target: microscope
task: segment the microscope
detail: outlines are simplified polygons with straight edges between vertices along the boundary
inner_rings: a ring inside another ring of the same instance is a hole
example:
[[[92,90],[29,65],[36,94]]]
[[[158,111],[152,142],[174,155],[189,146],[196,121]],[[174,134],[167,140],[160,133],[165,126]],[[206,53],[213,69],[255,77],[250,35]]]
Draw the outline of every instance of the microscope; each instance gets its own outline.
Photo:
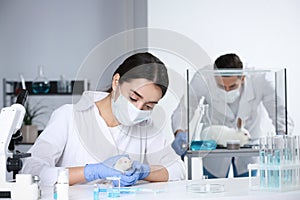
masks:
[[[13,135],[17,133],[21,127],[25,113],[26,112],[24,106],[23,106],[26,100],[28,94],[28,90],[22,90],[18,96],[15,104],[14,104],[9,107],[5,107],[1,109],[0,116],[0,198],[11,198],[12,189],[16,183],[15,178],[18,173],[22,167],[22,163],[21,158],[29,157],[32,156],[28,153],[14,153],[10,151],[8,147],[11,141]]]

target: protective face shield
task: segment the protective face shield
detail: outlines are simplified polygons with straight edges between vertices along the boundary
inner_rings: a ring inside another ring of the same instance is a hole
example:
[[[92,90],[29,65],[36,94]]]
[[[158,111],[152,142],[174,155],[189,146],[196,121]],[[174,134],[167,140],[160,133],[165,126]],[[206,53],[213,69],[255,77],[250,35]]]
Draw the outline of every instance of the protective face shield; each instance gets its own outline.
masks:
[[[119,97],[114,101],[115,95],[114,93],[114,97],[112,99],[112,111],[115,117],[118,121],[118,122],[122,124],[122,125],[129,126],[135,125],[143,121],[150,119],[151,114],[151,110],[141,110],[137,108],[131,103],[120,93]]]

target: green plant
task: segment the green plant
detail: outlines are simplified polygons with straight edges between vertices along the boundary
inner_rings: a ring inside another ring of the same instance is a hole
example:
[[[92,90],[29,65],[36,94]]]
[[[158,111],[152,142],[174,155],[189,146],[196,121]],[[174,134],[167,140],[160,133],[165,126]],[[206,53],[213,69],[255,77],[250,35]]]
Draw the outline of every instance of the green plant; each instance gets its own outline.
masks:
[[[37,117],[46,113],[45,110],[47,107],[43,105],[39,102],[34,105],[36,106],[31,106],[28,101],[27,101],[24,106],[26,111],[25,114],[23,121],[23,124],[26,125],[32,125],[32,121]]]

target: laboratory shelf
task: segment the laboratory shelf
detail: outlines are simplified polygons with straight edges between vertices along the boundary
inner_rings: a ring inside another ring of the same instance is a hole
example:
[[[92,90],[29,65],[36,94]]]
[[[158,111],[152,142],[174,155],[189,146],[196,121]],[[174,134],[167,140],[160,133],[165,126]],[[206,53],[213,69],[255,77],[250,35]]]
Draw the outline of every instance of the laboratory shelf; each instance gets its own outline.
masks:
[[[205,150],[200,150],[196,151],[188,150],[185,156],[187,157],[188,171],[188,180],[191,180],[192,178],[192,158],[194,157],[201,158],[205,157],[208,158],[215,157],[213,158],[226,157],[248,157],[259,156],[259,151],[258,149],[248,148],[240,148],[242,149],[234,150],[223,149]]]
[[[30,96],[59,96],[80,95],[85,91],[89,89],[89,84],[87,80],[73,80],[69,81],[69,84],[66,89],[66,92],[59,92],[58,89],[58,85],[59,81],[57,80],[51,80],[53,81],[49,81],[50,85],[50,90],[46,93],[34,93],[32,89],[32,81],[27,81],[25,82],[26,90],[28,90]],[[4,77],[3,82],[3,101],[4,107],[13,104],[22,87],[21,85],[22,85],[20,81],[16,81],[6,80]]]
[[[42,118],[39,122],[42,124],[47,124],[47,121],[52,111],[64,103],[68,99],[77,99],[81,96],[84,91],[89,90],[89,83],[87,79],[82,80],[74,80],[66,81],[65,90],[62,91],[58,89],[58,85],[62,82],[58,80],[49,80],[50,86],[48,93],[34,93],[32,89],[32,81],[25,81],[26,90],[29,92],[28,96],[33,98],[31,99],[33,103],[42,102],[41,100],[49,99],[48,101],[41,103],[46,106],[50,110],[46,110],[43,114]],[[20,81],[10,80],[3,78],[3,107],[10,106],[15,103],[18,96],[22,88],[22,84]],[[31,145],[34,143],[27,143],[23,141],[15,141],[15,144]],[[43,130],[38,130],[38,136],[41,131]],[[49,106],[49,102],[52,104]],[[44,129],[41,126],[40,129]],[[29,99],[26,100],[29,102]]]
[[[247,156],[257,156],[259,155],[259,151],[258,149],[246,148],[240,148],[242,149],[234,150],[222,149],[206,150],[202,150],[196,151],[188,150],[186,155],[188,158],[197,157],[228,157]]]

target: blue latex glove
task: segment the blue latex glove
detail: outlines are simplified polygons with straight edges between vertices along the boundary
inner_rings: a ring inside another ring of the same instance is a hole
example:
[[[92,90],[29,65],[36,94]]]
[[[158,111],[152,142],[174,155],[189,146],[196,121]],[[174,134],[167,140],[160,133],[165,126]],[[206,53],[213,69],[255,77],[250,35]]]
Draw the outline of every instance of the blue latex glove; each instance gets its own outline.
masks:
[[[134,184],[138,181],[138,177],[132,173],[128,173],[124,174],[118,170],[114,169],[114,164],[115,166],[116,161],[122,157],[130,157],[127,155],[116,155],[118,156],[114,156],[107,159],[101,163],[93,164],[89,164],[85,166],[84,170],[84,174],[85,178],[88,182],[91,181],[98,179],[106,179],[106,177],[120,177],[120,185],[123,186],[130,186]],[[114,181],[114,184],[117,185],[117,181]]]
[[[135,176],[139,179],[137,180],[142,180],[148,176],[149,176],[150,172],[150,166],[146,164],[142,164],[141,162],[137,161],[133,161],[132,165],[132,169],[125,173],[125,174],[129,175],[127,174],[133,174],[130,176]]]
[[[184,155],[187,150],[188,146],[187,137],[187,132],[178,132],[176,135],[175,139],[174,140],[171,145],[173,149],[174,149],[177,154],[181,156]]]

